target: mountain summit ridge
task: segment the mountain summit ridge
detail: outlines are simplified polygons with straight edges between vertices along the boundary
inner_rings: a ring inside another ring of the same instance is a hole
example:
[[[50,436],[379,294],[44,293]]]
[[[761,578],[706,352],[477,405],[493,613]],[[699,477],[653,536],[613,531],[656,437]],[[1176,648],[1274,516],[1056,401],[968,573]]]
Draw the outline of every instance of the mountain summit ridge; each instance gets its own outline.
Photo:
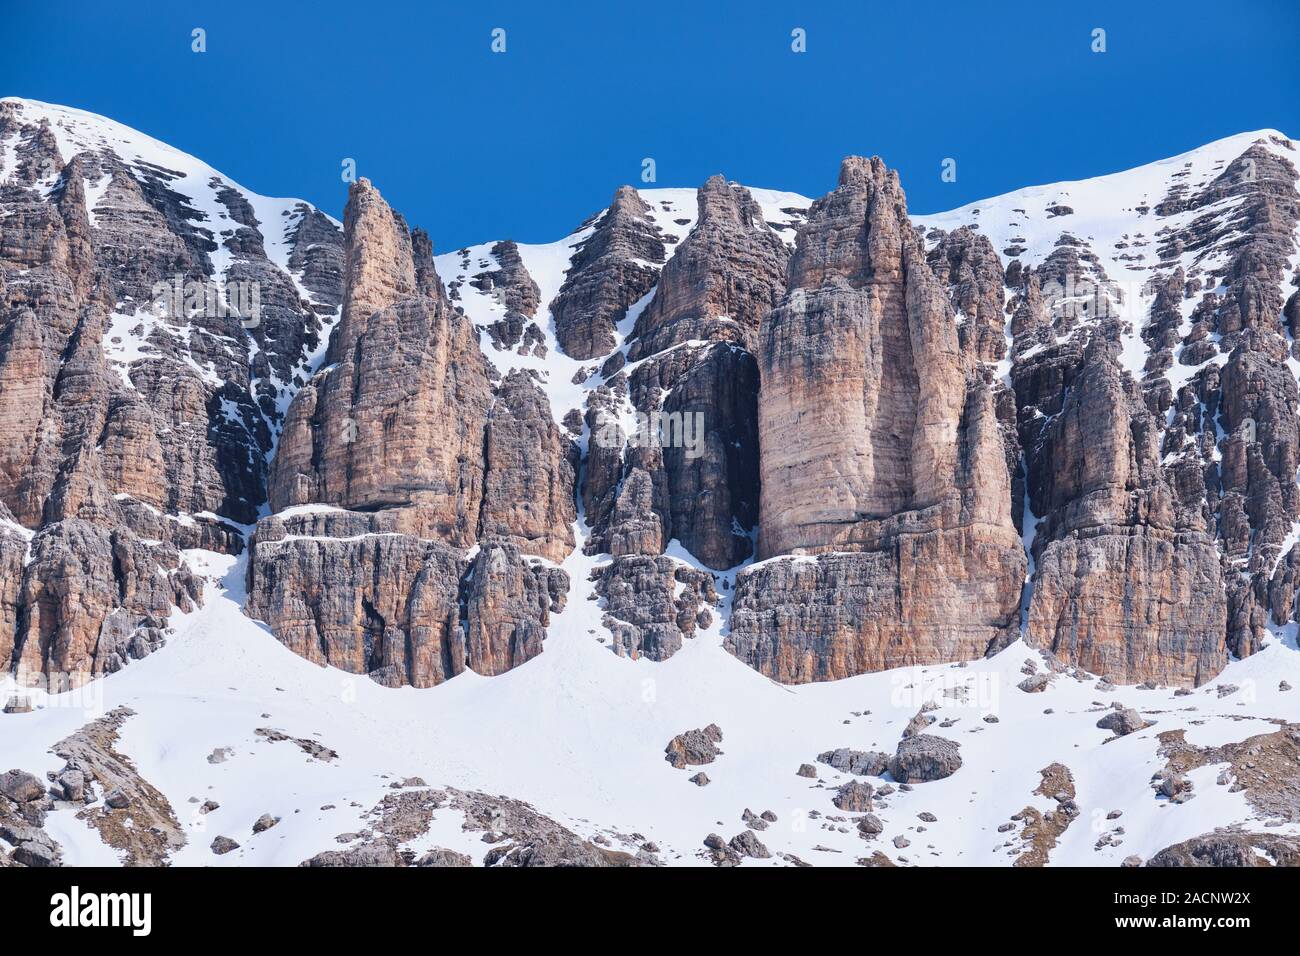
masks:
[[[426,796],[470,822],[481,809],[461,788],[533,794],[572,831],[563,851],[594,860],[613,839],[636,861],[661,860],[614,825],[625,811],[660,825],[680,862],[751,785],[793,814],[809,795],[801,762],[839,785],[851,765],[944,797],[940,816],[984,832],[1020,807],[963,808],[956,790],[975,770],[1010,769],[1028,801],[1040,771],[1097,801],[1108,773],[1136,779],[1175,744],[1138,716],[1094,768],[1054,743],[1098,744],[1096,694],[1168,715],[1189,691],[1226,741],[1238,701],[1270,749],[1292,731],[1300,557],[1300,204],[1295,143],[1273,131],[1237,135],[1130,171],[1014,191],[937,215],[910,216],[897,173],[877,157],[845,159],[837,187],[817,201],[712,177],[698,189],[621,189],[574,232],[548,245],[496,240],[440,254],[365,178],[352,183],[342,224],[307,203],[259,197],[191,156],[93,114],[7,97],[0,101],[0,645],[12,714],[50,747],[71,731],[59,702],[88,688],[138,712],[83,731],[96,741],[227,748],[216,725],[150,687],[188,661],[190,693],[233,715],[230,734],[271,748],[305,731],[253,725],[280,705],[239,656],[294,685],[330,728],[353,795],[396,766],[454,789]],[[1170,769],[1166,798],[1181,815],[1141,836],[1142,859],[1222,825],[1300,820],[1257,783],[1192,815]],[[654,750],[712,724],[726,747],[698,806],[658,817],[684,783]],[[165,800],[209,784],[204,772],[135,754]],[[422,743],[365,753],[384,722],[418,734],[436,714],[449,764]],[[281,852],[242,850],[245,861],[301,862],[324,849],[316,818]],[[556,760],[589,789],[605,774],[653,778],[643,798],[619,783],[614,803],[554,778]],[[990,860],[959,827],[938,826],[931,849],[942,861]],[[1057,841],[1068,860],[1119,862],[1123,833],[1094,847],[1077,830]],[[721,864],[766,859],[747,837],[693,858]],[[164,852],[207,861],[192,820]],[[1238,759],[1198,737],[1178,762]],[[793,829],[775,860],[821,852]],[[1123,809],[1146,818],[1151,790],[1141,778]],[[795,779],[771,784],[767,735]],[[1033,741],[1013,757],[973,732]],[[100,849],[62,830],[67,857],[88,858]],[[1060,734],[1042,732],[1040,699],[1061,710]],[[391,837],[363,850],[390,859],[411,841]],[[7,750],[22,767],[47,763],[26,744]],[[378,724],[344,729],[354,701]],[[252,682],[249,700],[223,697],[220,686]],[[257,304],[230,307],[246,287]],[[822,821],[818,839],[844,842]]]

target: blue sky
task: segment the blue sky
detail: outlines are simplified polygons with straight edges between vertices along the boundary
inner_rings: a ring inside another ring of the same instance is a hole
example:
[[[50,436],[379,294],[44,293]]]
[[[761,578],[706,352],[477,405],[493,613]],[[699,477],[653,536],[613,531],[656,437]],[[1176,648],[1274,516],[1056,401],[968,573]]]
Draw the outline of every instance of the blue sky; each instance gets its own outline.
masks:
[[[4,0],[0,17],[0,92],[98,111],[192,153],[259,193],[303,197],[339,216],[346,194],[339,164],[349,156],[411,223],[428,228],[440,250],[507,236],[523,241],[552,241],[606,203],[618,184],[639,181],[643,157],[655,158],[659,186],[695,186],[717,171],[744,183],[819,195],[832,188],[841,155],[877,153],[899,170],[913,212],[934,212],[1029,184],[1102,174],[1160,158],[1239,131],[1273,126],[1300,137],[1300,3],[1290,0],[1181,1],[1176,3],[974,2],[688,2],[621,3],[261,2],[107,2]],[[191,52],[191,29],[206,29],[207,53]],[[506,53],[491,53],[491,30],[506,29]],[[791,52],[791,30],[806,30],[807,53]],[[1092,30],[1106,29],[1106,53],[1092,53]],[[957,159],[957,181],[941,181],[941,163]]]

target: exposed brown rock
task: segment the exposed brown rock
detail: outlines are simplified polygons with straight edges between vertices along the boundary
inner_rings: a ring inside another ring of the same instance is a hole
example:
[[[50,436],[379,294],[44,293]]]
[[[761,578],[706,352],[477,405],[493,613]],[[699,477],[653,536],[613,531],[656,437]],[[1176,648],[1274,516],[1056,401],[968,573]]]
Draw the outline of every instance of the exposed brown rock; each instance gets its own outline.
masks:
[[[572,526],[576,517],[575,482],[578,454],[574,444],[555,423],[547,397],[526,373],[516,371],[507,375],[498,389],[488,414],[484,439],[485,485],[478,535],[502,539],[515,544],[520,550],[559,562],[575,547]]]
[[[790,291],[762,331],[759,413],[762,491],[759,557],[832,551],[823,558],[774,560],[739,575],[729,650],[770,676],[783,681],[824,680],[907,663],[928,663],[977,656],[1009,639],[1015,628],[1025,557],[1010,514],[1010,478],[992,388],[962,353],[946,295],[930,269],[909,220],[897,176],[876,159],[848,158],[842,167],[839,188],[813,205],[791,261]]]
[[[484,674],[496,674],[539,653],[549,614],[562,608],[568,588],[567,574],[535,561],[527,564],[513,544],[486,542],[472,562],[464,552],[435,541],[393,531],[400,514],[387,510],[368,515],[353,512],[329,511],[263,519],[251,543],[247,613],[268,623],[279,640],[307,659],[368,676],[387,686],[433,686],[469,668]]]
[[[678,769],[712,763],[721,752],[716,745],[724,738],[721,729],[715,724],[710,724],[704,728],[686,731],[673,738],[665,748],[666,760]]]
[[[1007,350],[1004,307],[1005,292],[1003,267],[997,253],[989,239],[968,227],[962,227],[942,236],[927,255],[927,260],[937,279],[947,287],[950,300],[958,314],[958,334],[963,351],[984,362],[998,362],[1004,358]]]
[[[630,185],[617,189],[610,207],[591,225],[593,229],[573,257],[564,284],[550,306],[557,339],[565,353],[577,359],[589,359],[609,353],[615,346],[614,328],[626,316],[627,310],[653,288],[659,269],[645,263],[664,263],[665,251],[662,237],[648,214],[649,208]]]
[[[121,852],[127,866],[165,866],[171,855],[186,843],[186,837],[171,805],[159,790],[141,777],[131,760],[117,751],[115,747],[122,724],[135,714],[129,708],[119,707],[102,718],[87,725],[52,747],[53,752],[67,761],[64,771],[76,770],[92,781],[103,797],[102,805],[92,804],[76,815],[96,829],[105,843]]]
[[[1156,426],[1118,366],[1111,348],[1098,337],[1092,340],[1060,410],[1046,430],[1028,447],[1030,500],[1035,513],[1042,516],[1034,543],[1036,570],[1026,638],[1031,642],[1108,679],[1132,683],[1148,679],[1179,685],[1200,683],[1217,673],[1227,661],[1223,643],[1227,609],[1218,555],[1201,521],[1181,528],[1173,507],[1173,497],[1160,468]]]
[[[784,292],[788,251],[779,236],[765,223],[761,208],[744,187],[730,184],[721,175],[710,177],[697,191],[698,216],[695,226],[664,266],[652,300],[638,318],[628,358],[635,361],[690,340],[736,342],[752,352],[756,346],[759,326]]]
[[[1012,864],[1017,867],[1041,867],[1048,864],[1051,852],[1057,845],[1062,835],[1079,816],[1080,810],[1075,800],[1076,792],[1072,774],[1063,764],[1054,763],[1040,771],[1041,781],[1034,793],[1056,801],[1056,808],[1045,812],[1028,805],[1014,817],[1022,822],[1021,839],[1025,845]]]
[[[329,314],[330,250],[338,248],[337,231],[325,217],[301,204],[296,233],[284,232],[292,260],[313,265],[301,278],[321,300],[305,302],[288,273],[267,258],[268,230],[288,223],[259,223],[245,194],[217,176],[204,185],[235,226],[216,236],[210,215],[177,189],[182,173],[121,157],[118,144],[101,139],[72,156],[63,156],[39,105],[8,101],[0,105],[0,132],[24,157],[19,174],[0,190],[0,498],[17,523],[34,532],[32,561],[21,573],[0,558],[0,614],[16,615],[0,645],[5,666],[15,661],[27,680],[67,681],[70,674],[104,673],[159,645],[171,603],[188,608],[198,591],[178,566],[177,548],[204,547],[236,554],[243,545],[234,523],[251,522],[265,499],[265,469],[279,415],[278,398],[305,366]],[[210,311],[217,283],[253,283],[260,290],[261,311],[246,327],[238,310]],[[89,145],[95,133],[70,122],[63,134]],[[224,246],[227,270],[216,275],[213,253]],[[181,290],[179,304],[159,292]]]
[[[494,388],[494,372],[479,349],[477,330],[447,299],[422,236],[414,237],[365,180],[353,186],[347,211],[344,315],[330,348],[335,361],[298,394],[290,410],[270,478],[273,508],[321,503],[349,510],[264,519],[259,525],[250,566],[249,613],[264,619],[278,637],[299,654],[394,685],[431,686],[469,667],[486,674],[496,674],[539,654],[549,613],[562,607],[568,576],[522,559],[521,552],[559,562],[573,548],[575,450],[572,441],[559,430],[541,388],[523,372],[512,373]],[[467,550],[481,544],[476,559]]]
[[[1283,834],[1247,833],[1229,830],[1217,831],[1190,839],[1163,849],[1153,856],[1145,865],[1149,867],[1300,867],[1300,840]]]

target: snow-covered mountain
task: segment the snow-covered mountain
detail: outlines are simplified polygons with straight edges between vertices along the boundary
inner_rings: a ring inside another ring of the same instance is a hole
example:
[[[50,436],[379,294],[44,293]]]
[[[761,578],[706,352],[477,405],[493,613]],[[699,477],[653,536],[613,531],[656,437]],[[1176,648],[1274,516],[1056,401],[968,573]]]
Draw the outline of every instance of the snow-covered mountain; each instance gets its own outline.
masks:
[[[0,102],[0,648],[9,665],[0,697],[0,863],[424,865],[1031,865],[1300,860],[1300,650],[1296,643],[1300,421],[1294,341],[1300,256],[1294,143],[1275,130],[1244,134],[1128,172],[1018,191],[938,215],[909,217],[897,177],[877,160],[845,160],[836,189],[819,200],[712,179],[699,189],[618,190],[609,206],[551,245],[494,241],[437,255],[366,180],[353,185],[343,225],[301,201],[264,199],[190,157],[100,116],[9,98]],[[259,308],[159,308],[159,289],[177,282],[219,287],[223,305],[256,288]]]

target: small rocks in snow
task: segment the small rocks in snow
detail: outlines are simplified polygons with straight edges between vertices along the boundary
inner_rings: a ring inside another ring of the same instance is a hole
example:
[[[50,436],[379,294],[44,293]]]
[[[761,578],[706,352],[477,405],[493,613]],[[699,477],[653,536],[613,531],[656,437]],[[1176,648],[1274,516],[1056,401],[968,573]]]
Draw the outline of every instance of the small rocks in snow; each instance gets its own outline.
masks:
[[[86,781],[85,776],[80,770],[72,769],[66,769],[57,775],[54,781],[58,784],[61,798],[68,801],[79,802],[84,801],[86,793]]]
[[[707,786],[711,781],[709,777],[704,772],[700,772],[689,778],[689,781],[699,787]]]
[[[771,854],[767,848],[751,830],[745,830],[733,837],[728,845],[736,854],[753,858],[770,858]]]
[[[823,752],[817,757],[818,762],[829,765],[834,769],[860,776],[880,776],[887,770],[889,762],[888,754],[876,751],[859,751],[846,748]]]
[[[893,838],[892,842],[895,847],[899,849],[902,849],[910,846],[910,840],[903,835],[899,834]]]
[[[817,772],[814,765],[807,763],[801,764],[796,772],[797,775],[802,777],[815,779],[817,776]]]
[[[254,834],[263,832],[273,827],[279,823],[281,818],[267,814],[263,814],[253,824],[252,830]]]
[[[1220,685],[1216,688],[1217,696],[1221,698],[1225,697],[1237,692],[1239,689],[1238,685],[1228,683]]]
[[[858,831],[865,836],[869,837],[877,835],[883,832],[883,822],[873,813],[868,813],[858,819],[857,824]]]
[[[928,811],[925,811],[918,814],[918,819],[928,823],[933,823],[938,821],[936,815]]]
[[[211,843],[210,848],[215,855],[223,855],[239,848],[240,844],[230,838],[223,836],[217,836]]]
[[[927,703],[909,722],[902,734],[903,738],[913,737],[921,733],[937,719],[927,711],[935,709],[935,705]]]
[[[207,758],[207,762],[214,765],[223,763],[232,756],[234,752],[232,748],[228,747],[215,748]]]
[[[3,708],[3,714],[22,714],[32,712],[33,708],[32,704],[29,698],[19,695],[15,695],[7,700]]]
[[[1137,855],[1130,855],[1123,860],[1121,865],[1124,867],[1140,867],[1142,864],[1142,858]]]
[[[1185,802],[1193,797],[1191,781],[1183,774],[1172,771],[1162,771],[1153,778],[1152,785],[1157,792],[1176,804]]]
[[[1287,692],[1291,690],[1292,686],[1285,680],[1279,681],[1278,690],[1281,692]]]

